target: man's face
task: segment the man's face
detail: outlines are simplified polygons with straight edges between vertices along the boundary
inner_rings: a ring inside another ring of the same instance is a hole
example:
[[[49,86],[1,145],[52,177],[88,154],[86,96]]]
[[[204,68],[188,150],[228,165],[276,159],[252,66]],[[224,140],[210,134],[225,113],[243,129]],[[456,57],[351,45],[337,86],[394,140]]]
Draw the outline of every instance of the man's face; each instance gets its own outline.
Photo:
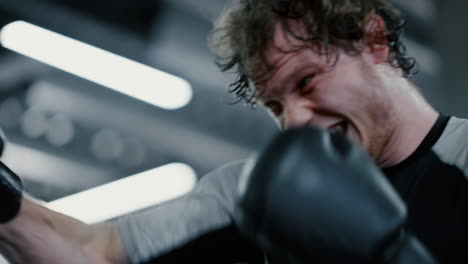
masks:
[[[263,90],[258,99],[269,111],[278,124],[283,130],[293,127],[309,125],[343,133],[352,140],[358,143],[376,159],[381,155],[392,133],[395,124],[389,90],[380,76],[382,65],[376,62],[375,57],[371,50],[366,50],[356,55],[350,55],[337,48],[338,58],[335,64],[330,62],[325,55],[319,55],[311,49],[304,48],[293,52],[284,52],[284,50],[291,50],[296,39],[283,33],[282,28],[277,26],[274,39],[275,45],[269,45],[265,52],[268,64],[272,66],[273,70],[269,79],[261,85]]]

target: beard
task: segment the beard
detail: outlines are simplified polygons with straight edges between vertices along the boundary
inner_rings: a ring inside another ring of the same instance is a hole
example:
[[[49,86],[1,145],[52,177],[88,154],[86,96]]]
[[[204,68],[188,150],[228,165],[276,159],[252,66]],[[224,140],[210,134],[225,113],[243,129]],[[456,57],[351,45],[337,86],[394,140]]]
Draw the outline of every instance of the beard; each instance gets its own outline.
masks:
[[[375,160],[377,164],[381,163],[386,153],[385,153],[390,141],[396,130],[397,123],[397,113],[395,113],[395,106],[391,96],[385,88],[383,83],[372,70],[368,70],[368,81],[374,84],[375,89],[368,93],[366,97],[363,111],[368,114],[369,123],[367,129],[369,133],[367,145],[365,148],[369,155]]]

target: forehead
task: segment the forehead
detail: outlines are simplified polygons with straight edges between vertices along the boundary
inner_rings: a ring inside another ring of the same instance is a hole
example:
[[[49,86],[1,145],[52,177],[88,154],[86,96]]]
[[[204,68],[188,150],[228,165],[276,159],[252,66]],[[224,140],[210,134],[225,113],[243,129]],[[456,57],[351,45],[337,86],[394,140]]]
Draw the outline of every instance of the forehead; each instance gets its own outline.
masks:
[[[313,44],[308,43],[304,38],[310,39],[309,35],[302,24],[293,22],[290,22],[288,30],[279,22],[274,26],[272,39],[265,46],[263,62],[267,68],[267,78],[263,79],[261,74],[260,76],[258,84],[262,86],[267,86],[279,79],[290,77],[299,73],[304,68],[310,69],[321,70],[330,65],[329,56],[325,54],[321,54],[319,49],[314,47]],[[300,39],[296,36],[299,36],[303,39]]]
[[[276,23],[273,29],[273,35],[272,40],[268,42],[265,48],[265,61],[269,67],[275,67],[282,58],[288,54],[295,53],[290,51],[292,51],[299,48],[305,45],[304,41],[299,39],[291,34],[306,37],[307,35],[306,31],[303,25],[295,21],[290,21],[288,25],[289,26],[289,30],[285,28],[280,22]]]

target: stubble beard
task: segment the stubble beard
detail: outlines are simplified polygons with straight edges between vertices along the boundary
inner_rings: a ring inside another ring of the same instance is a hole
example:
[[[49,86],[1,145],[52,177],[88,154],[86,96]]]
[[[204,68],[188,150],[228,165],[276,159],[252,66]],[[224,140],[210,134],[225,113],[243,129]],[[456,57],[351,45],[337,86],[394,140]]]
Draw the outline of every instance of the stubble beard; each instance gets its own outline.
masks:
[[[388,147],[396,129],[397,121],[397,116],[394,110],[394,106],[389,94],[387,94],[385,89],[379,81],[378,77],[371,73],[369,76],[371,82],[375,82],[375,89],[368,97],[365,111],[369,114],[369,118],[371,125],[369,128],[369,138],[368,145],[366,149],[370,156],[375,160],[377,164],[381,163],[385,158]]]

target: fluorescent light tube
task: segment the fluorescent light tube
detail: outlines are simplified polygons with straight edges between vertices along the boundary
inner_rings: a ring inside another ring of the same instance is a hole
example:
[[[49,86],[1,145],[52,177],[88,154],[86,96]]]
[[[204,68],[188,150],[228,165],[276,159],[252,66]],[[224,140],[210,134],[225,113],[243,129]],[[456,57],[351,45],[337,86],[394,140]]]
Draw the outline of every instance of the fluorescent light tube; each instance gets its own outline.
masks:
[[[183,79],[101,49],[23,21],[15,21],[4,26],[0,32],[0,42],[4,47],[62,70],[151,104],[171,110],[185,106],[192,99],[192,89],[189,83]]]
[[[181,163],[172,163],[167,165],[153,169],[113,182],[47,203],[45,206],[52,210],[56,211],[75,218],[89,224],[101,222],[151,206],[177,197],[187,193],[195,186],[196,180],[196,175],[193,169],[186,165]]]

